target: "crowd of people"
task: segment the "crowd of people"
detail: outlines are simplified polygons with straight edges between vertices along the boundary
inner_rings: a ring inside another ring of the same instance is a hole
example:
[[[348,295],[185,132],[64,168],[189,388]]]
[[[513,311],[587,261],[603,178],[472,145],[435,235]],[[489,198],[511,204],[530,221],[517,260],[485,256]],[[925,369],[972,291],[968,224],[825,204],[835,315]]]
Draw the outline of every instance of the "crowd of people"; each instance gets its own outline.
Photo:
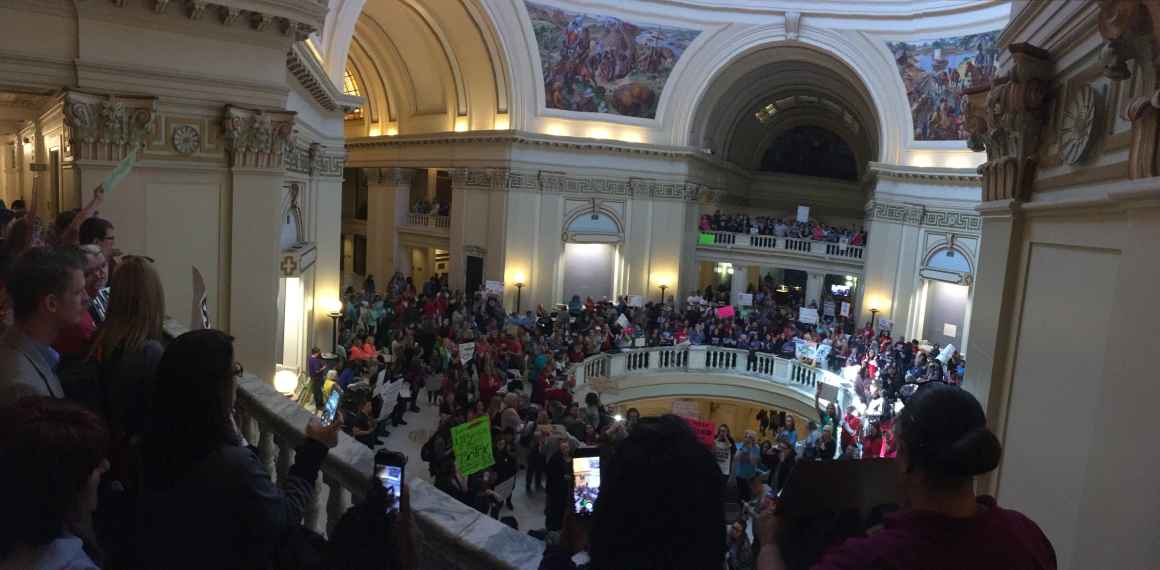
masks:
[[[845,242],[853,246],[866,246],[867,235],[864,229],[846,228],[825,224],[815,220],[801,222],[792,217],[752,216],[745,214],[722,214],[719,210],[712,214],[701,215],[698,227],[703,232],[716,231],[814,240],[834,243]]]
[[[412,204],[411,213],[431,215],[448,216],[450,205],[445,201],[441,202],[439,201],[421,199]]]

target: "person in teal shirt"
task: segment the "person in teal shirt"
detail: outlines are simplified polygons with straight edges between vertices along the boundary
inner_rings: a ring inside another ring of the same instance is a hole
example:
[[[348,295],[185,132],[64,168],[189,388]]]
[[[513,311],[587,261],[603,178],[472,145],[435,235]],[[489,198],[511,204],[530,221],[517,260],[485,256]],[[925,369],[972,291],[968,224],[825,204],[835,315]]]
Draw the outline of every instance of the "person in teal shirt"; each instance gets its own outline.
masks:
[[[738,490],[738,497],[740,502],[747,502],[751,497],[750,480],[758,475],[758,468],[761,458],[760,448],[756,441],[756,432],[747,429],[743,441],[737,444],[737,452],[734,457],[734,473]]]

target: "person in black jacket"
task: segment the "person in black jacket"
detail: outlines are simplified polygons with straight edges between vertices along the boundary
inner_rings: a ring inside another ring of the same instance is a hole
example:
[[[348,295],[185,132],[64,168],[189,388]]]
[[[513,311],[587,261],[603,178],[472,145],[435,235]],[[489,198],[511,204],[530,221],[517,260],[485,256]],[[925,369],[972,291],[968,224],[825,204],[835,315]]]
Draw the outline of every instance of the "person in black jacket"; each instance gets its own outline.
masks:
[[[328,449],[336,446],[343,421],[340,415],[325,428],[314,418],[306,427],[306,440],[296,449],[295,462],[277,486],[254,450],[246,445],[232,419],[240,367],[234,360],[233,338],[218,330],[206,329],[182,334],[167,347],[157,370],[152,412],[144,436],[144,470],[138,533],[140,563],[143,568],[190,569],[270,569],[276,553],[283,549],[283,541],[300,524],[307,503],[312,500],[315,482]]]

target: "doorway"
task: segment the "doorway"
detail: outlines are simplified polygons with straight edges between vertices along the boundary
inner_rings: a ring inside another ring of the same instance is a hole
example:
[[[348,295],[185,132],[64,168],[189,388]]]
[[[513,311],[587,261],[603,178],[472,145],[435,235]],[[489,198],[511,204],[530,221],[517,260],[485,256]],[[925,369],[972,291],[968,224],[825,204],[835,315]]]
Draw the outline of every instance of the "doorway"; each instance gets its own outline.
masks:
[[[932,343],[942,346],[953,344],[961,350],[963,346],[963,339],[969,293],[969,286],[928,279],[924,279],[922,296],[924,305],[923,313],[922,338]]]
[[[568,302],[573,295],[579,295],[582,300],[590,297],[596,301],[604,297],[612,299],[613,287],[614,250],[613,245],[592,243],[566,243],[564,254],[564,276],[563,301]]]

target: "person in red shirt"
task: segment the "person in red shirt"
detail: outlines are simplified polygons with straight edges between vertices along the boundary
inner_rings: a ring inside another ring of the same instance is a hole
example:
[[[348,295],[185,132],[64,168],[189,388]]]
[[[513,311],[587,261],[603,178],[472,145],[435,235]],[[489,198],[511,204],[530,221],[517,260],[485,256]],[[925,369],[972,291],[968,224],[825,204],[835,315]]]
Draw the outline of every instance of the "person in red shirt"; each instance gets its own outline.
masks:
[[[374,360],[377,356],[377,350],[374,344],[374,338],[371,336],[367,336],[362,346],[357,345],[353,345],[350,352],[350,360]]]
[[[86,310],[82,314],[81,320],[74,325],[61,329],[57,339],[53,344],[54,349],[65,359],[85,357],[90,349],[97,327],[90,311]],[[74,248],[76,253],[84,258],[84,268],[85,290],[90,299],[95,298],[106,285],[108,280],[107,264],[106,259],[98,245],[86,245]]]
[[[479,376],[479,383],[480,401],[489,404],[503,385],[503,378],[493,365],[489,365]]]
[[[878,423],[871,421],[868,426],[866,435],[863,440],[863,446],[862,459],[873,459],[882,457],[883,441],[883,436],[879,428]]]
[[[841,425],[841,444],[843,450],[849,446],[856,445],[860,439],[862,423],[854,406],[848,406],[846,413]]]
[[[993,497],[974,494],[974,477],[996,469],[1002,453],[1000,441],[987,427],[982,407],[969,392],[946,384],[934,383],[916,392],[895,421],[899,451],[895,462],[903,510],[887,516],[882,529],[864,538],[851,538],[825,554],[813,570],[831,570],[868,568],[966,570],[993,568],[1024,570],[1055,570],[1058,562],[1052,545],[1038,525],[1020,512],[999,507]],[[761,547],[755,569],[760,570],[781,570],[785,568],[777,537],[785,523],[771,507],[758,516],[757,533]]]

